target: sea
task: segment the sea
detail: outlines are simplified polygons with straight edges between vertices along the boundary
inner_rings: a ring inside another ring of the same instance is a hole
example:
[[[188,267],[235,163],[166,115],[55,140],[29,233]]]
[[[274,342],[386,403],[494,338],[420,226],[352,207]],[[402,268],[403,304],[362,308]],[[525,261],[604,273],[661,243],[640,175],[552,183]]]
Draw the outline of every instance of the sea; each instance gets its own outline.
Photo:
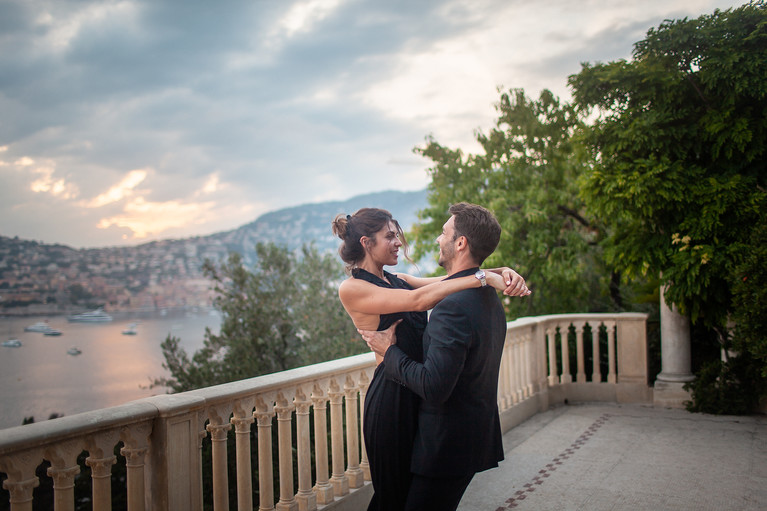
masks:
[[[170,334],[180,339],[180,344],[190,356],[203,345],[206,326],[214,333],[220,332],[221,317],[216,310],[178,310],[138,313],[111,313],[114,321],[103,323],[70,323],[65,316],[0,318],[0,340],[17,339],[23,344],[19,347],[0,347],[0,429],[21,425],[25,418],[33,417],[36,422],[48,419],[52,414],[69,415],[112,406],[167,392],[164,387],[151,387],[152,380],[171,375],[162,366],[164,359],[160,345]],[[62,331],[61,336],[46,336],[41,333],[24,331],[25,327],[44,320],[53,328]],[[73,356],[67,351],[76,347],[81,353]],[[123,334],[132,328],[135,334]]]

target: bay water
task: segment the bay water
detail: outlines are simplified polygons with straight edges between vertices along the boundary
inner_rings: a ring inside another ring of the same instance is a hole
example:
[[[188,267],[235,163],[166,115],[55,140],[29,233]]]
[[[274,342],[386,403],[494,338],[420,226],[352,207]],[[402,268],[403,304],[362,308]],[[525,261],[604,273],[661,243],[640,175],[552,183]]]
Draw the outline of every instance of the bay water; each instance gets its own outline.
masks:
[[[149,387],[153,379],[171,376],[162,366],[164,360],[160,346],[169,334],[179,338],[182,346],[190,356],[202,346],[206,326],[216,333],[220,331],[221,317],[214,311],[170,311],[166,314],[154,313],[113,314],[113,321],[104,323],[82,323],[68,322],[65,316],[0,318],[0,342],[14,337],[22,342],[21,348],[0,347],[0,429],[21,425],[25,417],[34,417],[36,422],[48,419],[51,414],[69,415],[116,405],[166,392],[164,387]],[[27,332],[23,329],[39,321],[46,321],[51,327],[62,331],[62,336],[46,336],[37,332]],[[135,335],[122,334],[135,322]],[[78,355],[69,355],[68,350],[75,346],[82,352]]]

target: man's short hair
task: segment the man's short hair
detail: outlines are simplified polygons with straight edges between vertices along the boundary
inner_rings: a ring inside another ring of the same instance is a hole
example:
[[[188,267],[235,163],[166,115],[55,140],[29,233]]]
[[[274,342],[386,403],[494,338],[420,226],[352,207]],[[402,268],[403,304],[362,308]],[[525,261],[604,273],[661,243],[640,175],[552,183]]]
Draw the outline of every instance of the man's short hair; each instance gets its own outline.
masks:
[[[454,224],[456,237],[465,236],[468,242],[470,252],[478,265],[482,264],[488,256],[494,252],[500,240],[501,227],[495,216],[488,210],[481,206],[464,202],[450,205],[449,213],[455,217]]]

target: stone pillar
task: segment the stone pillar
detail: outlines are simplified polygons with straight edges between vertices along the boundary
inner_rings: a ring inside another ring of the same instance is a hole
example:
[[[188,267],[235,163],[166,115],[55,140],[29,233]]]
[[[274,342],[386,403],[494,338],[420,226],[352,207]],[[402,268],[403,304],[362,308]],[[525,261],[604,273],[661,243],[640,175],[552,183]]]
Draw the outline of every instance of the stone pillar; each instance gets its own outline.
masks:
[[[116,455],[104,458],[94,458],[90,456],[86,458],[86,465],[91,468],[92,485],[93,509],[111,511],[112,507],[111,482],[111,473],[112,465],[116,463]]]
[[[237,483],[238,509],[253,509],[252,475],[251,454],[251,443],[250,438],[251,426],[255,420],[251,411],[250,416],[244,416],[246,411],[242,409],[236,410],[236,415],[229,420],[234,426],[235,432],[236,468]]]
[[[218,510],[228,511],[229,507],[228,480],[227,449],[228,432],[231,428],[231,423],[222,423],[222,418],[214,416],[206,427],[211,434],[213,494],[214,508]]]
[[[313,403],[316,463],[316,483],[314,489],[317,499],[318,504],[327,504],[334,501],[334,492],[332,484],[329,481],[328,464],[327,427],[327,409],[328,397],[324,395],[321,389],[315,385],[311,398]]]
[[[675,305],[669,308],[665,301],[664,294],[665,287],[662,285],[660,292],[661,344],[662,370],[657,376],[654,389],[654,406],[678,408],[684,408],[684,402],[690,400],[690,394],[683,389],[684,384],[694,380],[695,376],[691,372],[691,343],[689,318],[680,314]]]
[[[292,421],[293,405],[288,403],[284,396],[280,393],[278,397],[277,405],[275,409],[277,415],[278,437],[278,459],[280,496],[279,501],[276,506],[276,511],[299,511],[298,503],[295,498],[293,479],[293,464]]]
[[[145,457],[148,449],[144,447],[138,448],[134,448],[125,446],[120,451],[125,458],[126,462],[127,492],[127,507],[128,511],[144,511],[146,507],[145,504],[145,483],[144,479]]]
[[[272,463],[273,459],[272,448],[272,419],[275,413],[271,403],[267,404],[260,402],[253,415],[256,419],[257,426],[258,450],[258,463],[259,471],[258,476],[260,500],[259,507],[259,511],[269,511],[274,510],[273,467]]]

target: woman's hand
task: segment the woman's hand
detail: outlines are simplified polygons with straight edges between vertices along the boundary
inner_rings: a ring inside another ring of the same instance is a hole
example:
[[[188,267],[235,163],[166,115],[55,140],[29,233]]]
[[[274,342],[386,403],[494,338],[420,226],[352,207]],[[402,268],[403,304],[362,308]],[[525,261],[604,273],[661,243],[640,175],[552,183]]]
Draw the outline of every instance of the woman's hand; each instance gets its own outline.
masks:
[[[507,267],[490,270],[488,270],[487,275],[491,279],[488,279],[488,283],[499,291],[503,291],[503,294],[509,296],[526,296],[532,293],[527,287],[524,278],[512,269]],[[496,279],[493,275],[498,275],[501,279]]]

